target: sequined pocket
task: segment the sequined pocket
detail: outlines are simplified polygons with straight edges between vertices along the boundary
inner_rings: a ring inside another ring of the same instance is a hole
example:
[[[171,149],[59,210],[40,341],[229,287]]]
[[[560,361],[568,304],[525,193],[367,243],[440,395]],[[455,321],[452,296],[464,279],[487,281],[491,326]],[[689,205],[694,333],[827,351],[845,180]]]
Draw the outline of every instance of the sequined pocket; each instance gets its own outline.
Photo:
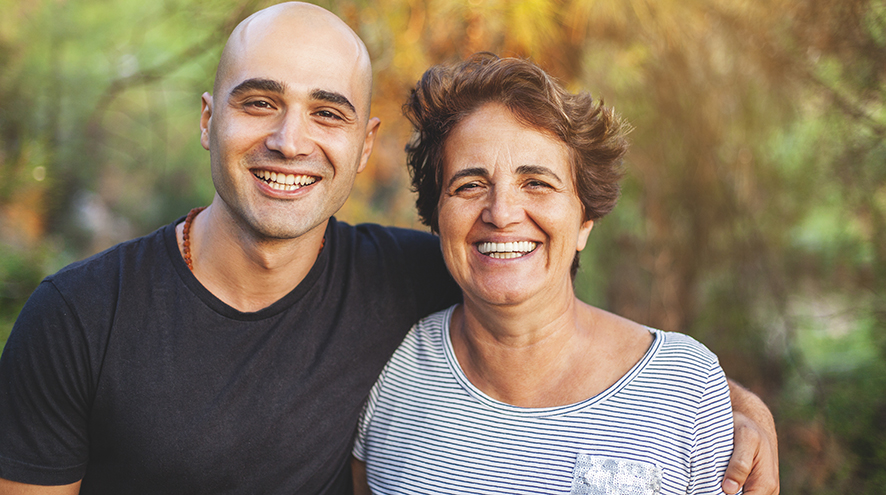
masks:
[[[571,495],[658,495],[660,491],[662,473],[660,467],[650,463],[625,459],[578,453],[574,469]]]

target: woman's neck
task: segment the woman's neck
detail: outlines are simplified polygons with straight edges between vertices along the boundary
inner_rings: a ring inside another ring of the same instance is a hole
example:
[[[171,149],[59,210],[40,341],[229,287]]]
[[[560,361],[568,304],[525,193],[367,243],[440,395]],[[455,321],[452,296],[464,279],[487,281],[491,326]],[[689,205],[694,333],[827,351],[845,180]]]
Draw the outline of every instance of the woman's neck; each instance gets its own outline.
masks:
[[[559,306],[548,306],[546,311],[526,311],[513,307],[490,308],[475,304],[468,299],[454,312],[450,326],[450,335],[458,362],[472,384],[495,400],[522,407],[552,407],[580,402],[601,392],[617,381],[641,358],[651,341],[648,331],[619,317],[585,304],[573,296]]]

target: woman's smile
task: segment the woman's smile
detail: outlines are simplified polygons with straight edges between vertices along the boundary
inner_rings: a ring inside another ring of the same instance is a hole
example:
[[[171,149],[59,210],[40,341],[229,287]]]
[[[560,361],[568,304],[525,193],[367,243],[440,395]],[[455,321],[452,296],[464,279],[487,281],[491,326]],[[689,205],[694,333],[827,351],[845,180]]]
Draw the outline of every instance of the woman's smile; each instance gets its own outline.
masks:
[[[510,259],[522,257],[536,249],[538,243],[530,241],[508,241],[506,242],[482,242],[477,245],[477,249],[480,253],[495,259]]]

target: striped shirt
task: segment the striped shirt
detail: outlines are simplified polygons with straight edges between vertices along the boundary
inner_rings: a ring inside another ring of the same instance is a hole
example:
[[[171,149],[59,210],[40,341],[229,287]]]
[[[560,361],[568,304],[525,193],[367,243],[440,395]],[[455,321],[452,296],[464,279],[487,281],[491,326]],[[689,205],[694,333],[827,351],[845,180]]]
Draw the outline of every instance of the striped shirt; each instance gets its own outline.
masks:
[[[732,414],[727,383],[715,355],[698,342],[682,334],[652,330],[653,342],[643,358],[612,386],[594,397],[571,405],[541,408],[521,408],[492,399],[469,382],[456,360],[449,336],[449,323],[453,307],[425,318],[413,327],[380,376],[365,406],[354,451],[355,457],[366,462],[368,480],[374,494],[402,493],[411,494],[721,494],[720,486],[732,449]]]

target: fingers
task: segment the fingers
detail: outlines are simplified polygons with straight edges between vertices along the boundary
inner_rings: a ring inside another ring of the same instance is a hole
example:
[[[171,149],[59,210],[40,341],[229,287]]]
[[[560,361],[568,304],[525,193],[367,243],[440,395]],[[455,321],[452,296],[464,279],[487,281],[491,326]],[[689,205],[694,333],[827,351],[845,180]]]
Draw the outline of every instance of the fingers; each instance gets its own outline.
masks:
[[[780,487],[777,448],[776,443],[764,442],[761,446],[754,459],[751,471],[744,484],[743,495],[778,495]]]
[[[762,440],[761,436],[747,416],[735,410],[734,415],[734,443],[733,452],[728,465],[722,485],[723,491],[727,494],[732,495],[738,492],[741,486],[745,484],[754,465],[754,460],[759,451]]]
[[[730,478],[726,478],[722,484],[722,488],[725,493],[729,495],[734,495],[740,490],[741,486],[738,482]]]
[[[723,491],[729,495],[736,494],[743,485],[745,495],[777,495],[779,491],[778,460],[776,439],[767,437],[755,422],[740,412],[734,411],[734,449],[722,485]]]
[[[737,383],[729,381],[730,392],[733,405],[734,427],[734,448],[733,455],[728,465],[722,487],[725,493],[731,495],[737,492],[736,485],[743,485],[743,494],[748,495],[778,495],[779,489],[777,434],[772,414],[760,398]]]
[[[779,495],[780,487],[777,475],[773,478],[767,477],[762,477],[758,479],[754,473],[752,473],[745,484],[743,494],[746,495]]]

